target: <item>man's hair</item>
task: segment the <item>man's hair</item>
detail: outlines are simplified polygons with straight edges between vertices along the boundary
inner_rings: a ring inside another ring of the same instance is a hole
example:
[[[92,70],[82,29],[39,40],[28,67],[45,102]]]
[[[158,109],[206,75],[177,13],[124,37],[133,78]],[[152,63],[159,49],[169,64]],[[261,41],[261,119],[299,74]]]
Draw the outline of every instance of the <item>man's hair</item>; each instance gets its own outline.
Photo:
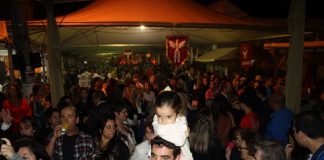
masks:
[[[269,103],[272,103],[280,105],[284,105],[285,103],[285,95],[281,93],[276,93],[272,94],[269,98]]]
[[[179,154],[180,156],[181,150],[181,148],[166,140],[165,140],[162,138],[158,136],[155,137],[155,138],[151,140],[151,146],[153,149],[153,145],[157,145],[159,147],[163,147],[163,146],[169,149],[172,149],[173,151],[173,155],[175,159]]]
[[[259,147],[263,152],[262,158],[266,160],[285,160],[286,158],[284,150],[281,146],[280,143],[277,143],[273,141],[262,141]]]
[[[316,139],[324,136],[324,120],[320,118],[320,113],[317,113],[309,111],[305,111],[296,115],[295,118],[294,125],[296,132],[302,131],[304,133],[309,137],[313,139]]]
[[[95,98],[98,99],[103,100],[107,99],[105,95],[102,91],[97,91],[99,90],[95,91],[94,91],[92,95],[94,99]]]
[[[31,152],[35,155],[36,159],[49,160],[51,159],[47,153],[44,147],[39,143],[34,140],[27,137],[23,137],[17,140],[13,143],[13,146],[16,152],[18,152],[19,149],[23,147],[27,147],[30,151]]]
[[[79,117],[79,113],[77,109],[72,105],[65,105],[67,106],[63,106],[60,110],[60,114],[61,113],[63,109],[68,108],[72,109],[75,113],[76,117]]]

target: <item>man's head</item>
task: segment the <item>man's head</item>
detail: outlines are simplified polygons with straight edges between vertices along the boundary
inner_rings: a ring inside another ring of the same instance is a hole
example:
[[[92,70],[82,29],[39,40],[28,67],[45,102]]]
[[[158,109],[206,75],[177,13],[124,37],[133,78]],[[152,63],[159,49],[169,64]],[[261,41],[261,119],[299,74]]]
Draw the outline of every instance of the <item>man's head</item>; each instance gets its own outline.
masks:
[[[98,91],[93,92],[92,96],[92,100],[93,102],[92,103],[96,106],[100,105],[99,104],[99,102],[100,102],[106,99],[106,98],[105,94],[101,91],[98,90]]]
[[[283,94],[279,93],[275,93],[270,96],[268,101],[271,109],[275,111],[283,107],[284,107],[285,103],[285,96]]]
[[[294,122],[294,135],[296,140],[300,145],[305,147],[309,147],[310,144],[313,139],[313,141],[319,138],[323,138],[324,136],[324,120],[320,118],[320,113],[310,112],[306,111],[308,112],[303,112],[297,115],[296,116]]]
[[[69,126],[69,128],[68,132],[74,132],[74,130],[76,126],[79,122],[79,118],[78,113],[76,109],[73,105],[66,105],[68,106],[64,106],[61,110],[61,123],[65,123],[67,122]]]
[[[151,154],[151,160],[179,160],[180,156],[181,149],[177,146],[172,143],[165,140],[158,136],[151,141],[151,149],[152,147]]]

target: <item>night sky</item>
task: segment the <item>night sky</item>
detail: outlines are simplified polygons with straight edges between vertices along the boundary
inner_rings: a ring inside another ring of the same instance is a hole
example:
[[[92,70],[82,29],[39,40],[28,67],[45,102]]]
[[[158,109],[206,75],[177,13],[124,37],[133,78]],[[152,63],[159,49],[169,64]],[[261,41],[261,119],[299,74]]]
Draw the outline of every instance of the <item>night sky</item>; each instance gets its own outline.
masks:
[[[239,8],[250,16],[256,18],[287,18],[291,0],[227,0]],[[312,18],[320,19],[324,19],[324,14],[323,10],[324,2],[323,0],[306,0],[306,19],[314,19]],[[82,1],[78,2],[80,0],[74,0],[77,2],[68,3],[56,3],[55,6],[54,12],[56,16],[64,15],[88,5],[92,1]],[[45,19],[45,11],[43,7],[40,3],[35,0],[31,0],[31,3],[25,5],[32,7],[33,13],[33,19]],[[6,19],[10,19],[10,13],[9,0],[0,0],[0,20]],[[220,0],[193,0],[204,5],[209,5]]]

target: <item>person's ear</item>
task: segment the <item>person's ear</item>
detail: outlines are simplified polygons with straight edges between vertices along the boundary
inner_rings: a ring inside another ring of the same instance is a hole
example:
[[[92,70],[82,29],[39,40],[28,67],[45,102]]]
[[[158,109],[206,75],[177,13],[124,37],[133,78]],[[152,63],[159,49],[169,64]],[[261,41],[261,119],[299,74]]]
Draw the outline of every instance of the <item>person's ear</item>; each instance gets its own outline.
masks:
[[[305,132],[299,131],[298,135],[301,140],[304,141],[306,141],[309,137],[304,133]]]
[[[100,129],[99,128],[99,133],[102,134],[102,130]]]

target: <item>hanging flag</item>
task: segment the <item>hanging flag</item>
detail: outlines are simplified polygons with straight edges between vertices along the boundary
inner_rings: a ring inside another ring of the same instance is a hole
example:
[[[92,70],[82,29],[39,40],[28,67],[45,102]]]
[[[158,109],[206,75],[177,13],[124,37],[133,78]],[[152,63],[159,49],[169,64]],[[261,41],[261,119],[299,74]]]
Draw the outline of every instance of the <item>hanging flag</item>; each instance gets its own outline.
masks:
[[[172,63],[178,67],[179,66],[183,64],[185,64],[184,63],[188,57],[189,54],[188,49],[187,43],[188,41],[188,37],[186,36],[167,36],[166,45],[166,54],[171,63]]]
[[[252,44],[248,43],[245,43],[240,45],[240,65],[243,70],[247,71],[251,67],[252,53]]]

